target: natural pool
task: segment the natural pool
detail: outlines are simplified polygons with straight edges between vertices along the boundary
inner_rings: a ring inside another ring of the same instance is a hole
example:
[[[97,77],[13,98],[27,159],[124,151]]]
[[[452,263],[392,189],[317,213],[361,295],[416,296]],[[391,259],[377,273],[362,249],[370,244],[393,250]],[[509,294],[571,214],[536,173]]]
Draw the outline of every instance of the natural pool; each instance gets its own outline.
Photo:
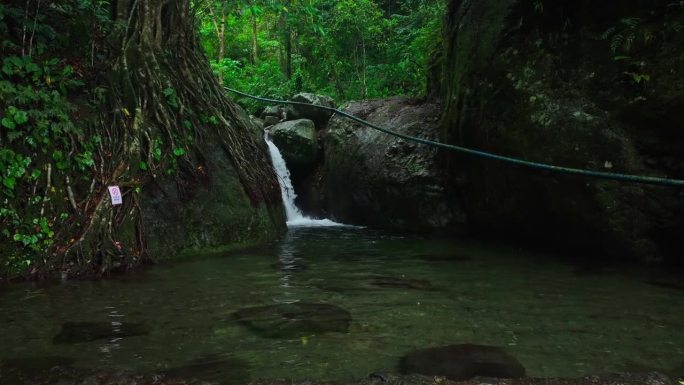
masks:
[[[255,251],[166,263],[126,277],[98,282],[69,282],[41,288],[28,284],[10,286],[0,296],[0,358],[10,363],[22,358],[41,363],[39,357],[58,356],[78,367],[129,369],[139,371],[163,371],[233,384],[256,378],[286,377],[316,379],[347,379],[365,377],[372,372],[394,370],[399,357],[416,348],[462,343],[502,346],[521,361],[530,376],[568,377],[607,372],[651,369],[672,370],[684,363],[684,291],[647,284],[648,273],[611,271],[578,274],[577,268],[542,253],[527,253],[513,248],[482,243],[393,236],[364,229],[344,228],[292,228],[277,244]],[[232,314],[244,308],[281,303],[329,303],[347,310],[353,318],[347,331],[269,339],[236,321]],[[77,343],[54,343],[64,323],[93,322],[121,329],[122,325],[138,325],[145,330],[139,336],[106,338]]]

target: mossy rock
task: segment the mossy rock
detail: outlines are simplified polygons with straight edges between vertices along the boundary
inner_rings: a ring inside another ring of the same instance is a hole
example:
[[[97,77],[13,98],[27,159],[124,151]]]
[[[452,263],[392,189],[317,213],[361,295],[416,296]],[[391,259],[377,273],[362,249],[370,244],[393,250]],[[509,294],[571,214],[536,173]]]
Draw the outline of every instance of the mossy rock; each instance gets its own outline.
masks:
[[[626,15],[649,15],[649,20],[664,22],[667,13],[664,5],[627,1],[619,7],[582,0],[545,3],[542,10],[523,0],[464,2],[450,1],[447,20],[438,94],[443,102],[441,140],[456,145],[553,165],[610,172],[684,179],[684,132],[680,129],[684,100],[680,68],[684,67],[684,53],[673,42],[682,40],[681,36],[669,41],[654,42],[650,49],[634,49],[629,56],[640,57],[644,65],[638,70],[654,76],[649,82],[638,84],[629,75],[628,63],[615,59],[617,53],[611,51],[610,41],[597,39],[609,26],[618,26]],[[444,160],[451,206],[463,211],[467,228],[475,233],[547,243],[565,250],[606,259],[612,258],[660,261],[667,257],[681,261],[682,250],[678,235],[684,228],[684,200],[677,189],[589,178],[535,170],[450,152]]]
[[[448,207],[449,193],[444,187],[445,180],[439,164],[439,151],[435,148],[408,141],[383,133],[340,116],[334,116],[330,121],[324,141],[324,161],[321,174],[321,191],[312,195],[325,197],[326,210],[330,216],[342,222],[406,232],[430,232],[459,227],[461,215]],[[342,109],[382,127],[386,127],[403,134],[436,140],[439,135],[439,105],[435,103],[420,103],[412,99],[400,97],[347,103]]]
[[[217,143],[206,143],[203,155],[205,160],[204,179],[188,179],[181,182],[174,176],[160,176],[142,190],[142,201],[143,219],[148,249],[155,258],[163,259],[209,252],[219,253],[261,244],[273,240],[285,230],[285,216],[282,205],[271,206],[265,203],[254,203],[249,197],[231,160]],[[263,136],[259,140],[263,142]]]
[[[318,147],[317,136],[313,121],[306,119],[300,119],[298,120],[288,121],[277,124],[271,127],[269,131],[273,141],[279,149],[288,165],[305,165],[315,163],[317,159],[318,151]]]
[[[313,121],[317,129],[321,129],[327,126],[329,120],[333,113],[332,111],[324,109],[302,105],[290,105],[288,108],[288,119],[308,119]],[[309,93],[300,93],[293,96],[291,100],[295,102],[327,107],[330,108],[335,108],[335,102],[332,98],[328,96]]]

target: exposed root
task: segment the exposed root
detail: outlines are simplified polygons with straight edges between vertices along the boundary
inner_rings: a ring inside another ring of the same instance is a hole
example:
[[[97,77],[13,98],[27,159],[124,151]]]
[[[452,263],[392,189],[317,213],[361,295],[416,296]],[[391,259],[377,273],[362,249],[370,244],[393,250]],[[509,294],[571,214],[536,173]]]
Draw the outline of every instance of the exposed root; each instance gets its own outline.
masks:
[[[122,39],[121,49],[111,74],[109,109],[103,112],[101,132],[102,141],[96,160],[98,173],[84,202],[78,205],[67,180],[69,200],[77,213],[81,212],[85,222],[79,235],[63,251],[62,268],[73,273],[94,272],[104,274],[119,269],[128,269],[151,259],[146,250],[139,198],[140,187],[162,174],[174,174],[179,184],[208,177],[197,170],[204,172],[201,151],[202,144],[207,141],[218,141],[237,171],[241,182],[253,205],[277,205],[281,201],[276,177],[269,165],[266,149],[254,139],[246,122],[242,121],[236,105],[229,100],[211,72],[208,62],[200,50],[189,6],[189,0],[155,0],[141,1],[119,0],[115,5],[118,20],[126,20],[126,28],[121,31]],[[124,204],[112,207],[106,186],[120,185]]]

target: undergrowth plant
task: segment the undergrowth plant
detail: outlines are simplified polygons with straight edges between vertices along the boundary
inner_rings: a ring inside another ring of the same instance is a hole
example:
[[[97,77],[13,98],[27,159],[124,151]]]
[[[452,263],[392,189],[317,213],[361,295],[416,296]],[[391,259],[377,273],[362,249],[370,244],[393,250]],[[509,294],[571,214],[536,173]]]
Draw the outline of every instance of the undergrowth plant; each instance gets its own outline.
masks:
[[[97,135],[90,135],[88,130],[93,118],[93,109],[102,101],[102,95],[88,95],[85,86],[88,69],[88,52],[75,52],[65,39],[70,35],[59,29],[59,20],[75,14],[100,32],[108,26],[101,19],[106,10],[102,8],[103,2],[71,0],[59,2],[26,1],[0,4],[0,49],[3,57],[0,70],[0,225],[0,245],[5,245],[5,250],[0,250],[0,272],[7,278],[36,272],[62,244],[57,243],[57,233],[71,233],[66,229],[80,226],[78,204],[75,191],[87,190],[96,171],[94,158],[100,139]],[[91,57],[91,66],[97,58]],[[99,42],[92,40],[92,47]],[[94,47],[89,53],[95,55]]]
[[[614,55],[614,60],[624,68],[623,74],[636,84],[643,85],[651,80],[651,75],[646,71],[647,63],[646,57],[648,52],[660,44],[673,41],[684,31],[684,23],[682,16],[684,9],[684,1],[675,1],[657,9],[653,9],[648,16],[635,16],[623,17],[614,25],[605,30],[601,35],[600,39],[608,42],[611,51]],[[654,20],[651,15],[664,15]]]

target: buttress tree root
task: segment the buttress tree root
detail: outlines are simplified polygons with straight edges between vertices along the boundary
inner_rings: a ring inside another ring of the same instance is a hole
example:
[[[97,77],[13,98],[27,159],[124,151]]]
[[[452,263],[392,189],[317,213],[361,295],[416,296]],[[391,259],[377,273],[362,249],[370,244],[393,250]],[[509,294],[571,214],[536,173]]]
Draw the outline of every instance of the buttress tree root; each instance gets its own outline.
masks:
[[[210,180],[202,158],[201,146],[208,141],[219,143],[237,171],[240,180],[253,205],[280,205],[280,195],[276,177],[268,161],[268,155],[262,143],[257,141],[234,103],[225,95],[199,45],[190,0],[118,0],[111,3],[119,47],[109,75],[107,105],[103,108],[99,134],[102,139],[96,159],[96,177],[87,202],[81,206],[83,223],[78,233],[56,258],[64,269],[76,274],[77,270],[103,273],[117,269],[127,269],[151,260],[145,248],[145,232],[142,219],[140,188],[155,178],[173,175],[179,185]],[[106,187],[112,185],[121,186],[124,204],[112,207]]]

